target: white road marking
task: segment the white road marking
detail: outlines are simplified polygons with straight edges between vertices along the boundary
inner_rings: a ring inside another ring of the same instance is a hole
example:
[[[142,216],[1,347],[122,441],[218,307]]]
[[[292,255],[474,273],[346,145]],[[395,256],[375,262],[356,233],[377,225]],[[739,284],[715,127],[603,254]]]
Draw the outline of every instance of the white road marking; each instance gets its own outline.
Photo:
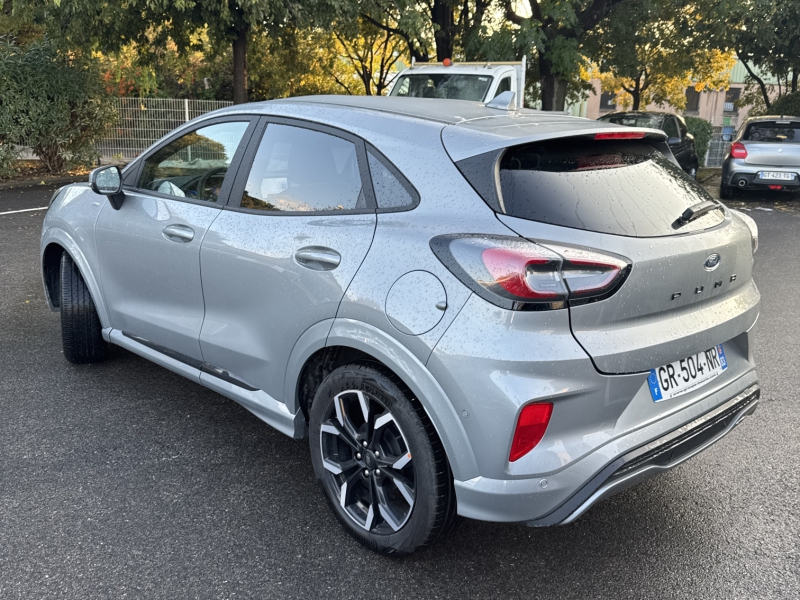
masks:
[[[50,207],[40,207],[36,208],[24,209],[16,210],[12,211],[0,212],[0,215],[4,215],[20,213],[27,212],[43,210],[46,210]]]

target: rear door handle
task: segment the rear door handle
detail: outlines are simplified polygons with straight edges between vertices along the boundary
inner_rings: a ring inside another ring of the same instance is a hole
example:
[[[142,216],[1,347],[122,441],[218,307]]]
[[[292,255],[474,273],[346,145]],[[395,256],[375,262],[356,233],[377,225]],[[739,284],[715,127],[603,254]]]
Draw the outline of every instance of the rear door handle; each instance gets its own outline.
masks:
[[[194,230],[189,227],[181,225],[167,225],[162,231],[163,234],[168,240],[181,243],[185,243],[191,241],[194,237]]]
[[[332,270],[339,266],[341,259],[340,254],[334,250],[329,248],[316,246],[309,246],[297,250],[294,256],[296,261],[301,265],[312,270],[321,271]]]

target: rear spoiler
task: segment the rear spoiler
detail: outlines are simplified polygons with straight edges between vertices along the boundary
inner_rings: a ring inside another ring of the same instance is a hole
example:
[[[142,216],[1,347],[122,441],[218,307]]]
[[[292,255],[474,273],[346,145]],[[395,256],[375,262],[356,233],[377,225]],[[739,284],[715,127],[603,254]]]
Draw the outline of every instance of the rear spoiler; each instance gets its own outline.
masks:
[[[626,127],[585,120],[587,126],[570,130],[564,125],[574,125],[576,119],[572,117],[551,118],[544,122],[539,114],[535,120],[523,121],[523,113],[517,116],[510,111],[507,125],[504,117],[497,117],[496,127],[486,128],[487,119],[476,120],[476,127],[467,121],[445,127],[442,132],[442,142],[454,163],[468,158],[493,152],[500,152],[510,147],[568,137],[593,140],[599,135],[619,136],[630,135],[627,139],[634,139],[648,142],[668,156],[672,155],[666,144],[668,137],[664,132],[656,129]],[[668,151],[663,152],[662,144]]]

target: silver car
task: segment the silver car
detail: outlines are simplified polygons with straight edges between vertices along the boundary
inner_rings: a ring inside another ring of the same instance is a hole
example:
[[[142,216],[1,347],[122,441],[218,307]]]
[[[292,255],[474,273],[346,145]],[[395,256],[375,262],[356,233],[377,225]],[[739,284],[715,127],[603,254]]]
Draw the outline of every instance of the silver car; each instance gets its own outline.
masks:
[[[123,170],[106,166],[93,172],[88,183],[64,187],[54,196],[41,233],[41,261],[47,300],[61,315],[65,359],[78,363],[104,360],[110,344],[118,345],[238,402],[287,436],[309,439],[312,466],[333,513],[352,537],[377,552],[399,555],[427,546],[453,527],[459,517],[542,526],[571,523],[600,499],[681,463],[721,438],[755,409],[760,394],[749,334],[758,316],[760,296],[751,274],[758,237],[754,222],[716,202],[675,164],[664,133],[527,110],[508,109],[511,104],[381,97],[315,97],[233,106],[190,121],[151,147]]]
[[[724,199],[732,198],[736,190],[800,191],[800,117],[762,116],[747,119],[740,128],[724,160],[720,192],[720,197]]]

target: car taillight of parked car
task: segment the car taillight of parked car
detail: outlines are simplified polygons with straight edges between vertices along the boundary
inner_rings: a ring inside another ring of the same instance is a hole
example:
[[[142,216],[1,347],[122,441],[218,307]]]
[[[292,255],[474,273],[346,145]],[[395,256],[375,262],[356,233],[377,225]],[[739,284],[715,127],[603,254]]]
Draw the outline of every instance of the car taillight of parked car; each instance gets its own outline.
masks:
[[[450,271],[478,295],[495,305],[511,310],[541,310],[558,309],[607,297],[617,291],[627,275],[631,263],[622,257],[605,254],[591,250],[543,243],[539,244],[520,238],[500,236],[465,235],[435,237],[431,242],[431,248]]]
[[[733,158],[738,158],[742,159],[747,158],[748,155],[746,147],[740,142],[736,142],[731,145],[730,153]]]

